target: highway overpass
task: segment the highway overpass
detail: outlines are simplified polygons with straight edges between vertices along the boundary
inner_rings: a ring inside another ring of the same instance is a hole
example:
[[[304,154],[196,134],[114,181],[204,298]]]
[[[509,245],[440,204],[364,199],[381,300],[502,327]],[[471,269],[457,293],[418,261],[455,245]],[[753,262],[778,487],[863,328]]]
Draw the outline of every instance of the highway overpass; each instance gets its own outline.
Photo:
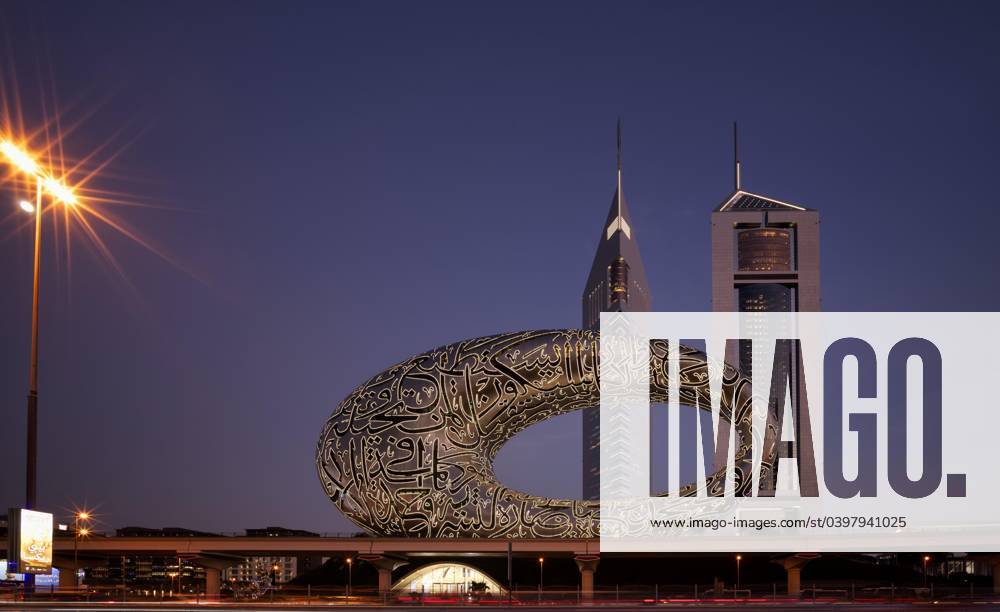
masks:
[[[369,562],[378,569],[380,591],[388,591],[391,587],[392,571],[405,563],[407,558],[420,556],[507,555],[508,545],[515,556],[574,557],[581,574],[581,589],[586,595],[593,592],[593,575],[599,559],[599,539],[515,539],[455,538],[298,537],[186,536],[100,537],[81,538],[77,543],[72,537],[57,537],[54,542],[55,565],[70,582],[78,566],[87,566],[87,558],[130,555],[178,556],[192,560],[206,569],[206,595],[217,596],[221,585],[221,571],[238,564],[244,557],[317,555],[328,556],[350,556]],[[81,562],[74,564],[74,556],[79,556]]]

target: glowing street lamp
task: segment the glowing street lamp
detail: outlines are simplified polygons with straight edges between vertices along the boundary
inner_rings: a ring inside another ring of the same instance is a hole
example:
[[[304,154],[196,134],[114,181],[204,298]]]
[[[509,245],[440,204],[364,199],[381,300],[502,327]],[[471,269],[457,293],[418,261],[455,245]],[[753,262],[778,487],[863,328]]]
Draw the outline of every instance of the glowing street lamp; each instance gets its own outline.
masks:
[[[15,166],[20,171],[30,175],[36,175],[40,173],[40,169],[37,163],[31,155],[16,145],[6,140],[0,140],[0,152],[7,158],[8,162]]]
[[[539,601],[541,601],[544,588],[544,560],[543,556],[538,558],[539,568]]]
[[[87,510],[77,511],[74,515],[74,566],[73,571],[76,572],[76,587],[79,588],[78,557],[78,544],[80,539],[89,536],[91,532],[89,528],[85,525],[81,527],[81,522],[86,523],[91,519],[91,515]]]
[[[43,180],[43,185],[48,192],[57,200],[67,205],[75,205],[79,202],[72,190],[63,183],[51,177],[45,177]]]
[[[0,138],[0,154],[5,161],[19,171],[35,179],[36,187],[35,204],[23,200],[19,204],[22,210],[35,216],[34,254],[33,261],[33,293],[31,349],[27,411],[26,508],[31,509],[36,506],[37,496],[37,415],[38,393],[37,383],[38,363],[39,280],[41,243],[41,227],[43,207],[42,197],[43,191],[49,193],[56,201],[68,206],[76,205],[78,201],[72,189],[43,169],[30,153],[8,140]]]
[[[736,555],[735,559],[736,561],[736,590],[739,590],[740,584],[740,564],[742,559],[742,555]]]
[[[35,178],[48,193],[61,203],[74,206],[78,201],[73,189],[43,170],[39,164],[30,153],[7,140],[0,139],[0,152],[9,164],[21,172]]]

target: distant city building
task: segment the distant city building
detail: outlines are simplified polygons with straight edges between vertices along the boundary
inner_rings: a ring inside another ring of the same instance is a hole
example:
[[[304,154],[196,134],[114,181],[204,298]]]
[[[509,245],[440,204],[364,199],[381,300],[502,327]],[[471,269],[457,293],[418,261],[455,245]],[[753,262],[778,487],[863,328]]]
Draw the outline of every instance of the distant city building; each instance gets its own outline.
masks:
[[[205,591],[205,570],[191,559],[173,556],[151,555],[128,555],[109,558],[103,562],[90,565],[85,569],[84,584],[95,587],[118,587],[123,584],[129,589],[145,593],[199,593]]]
[[[322,563],[321,557],[313,555],[309,556],[289,556],[250,557],[240,564],[224,571],[223,580],[237,583],[254,584],[263,588],[270,585],[272,580],[277,584],[288,583],[300,573],[319,567]],[[320,534],[306,530],[292,529],[276,526],[269,526],[264,528],[249,528],[245,530],[246,537],[320,537]]]
[[[601,231],[591,270],[585,285],[582,297],[582,310],[583,328],[591,330],[600,330],[600,312],[643,312],[652,309],[649,288],[632,220],[622,191],[621,126],[618,122],[617,182],[609,213]],[[583,409],[583,472],[582,477],[583,499],[599,499],[600,488],[599,471],[600,412],[598,405]]]
[[[298,559],[294,556],[270,556],[266,557],[250,557],[240,564],[223,571],[223,581],[234,581],[238,583],[246,583],[264,586],[270,585],[273,577],[274,584],[284,584],[295,578],[298,573]]]
[[[304,530],[292,529],[271,526],[266,528],[246,529],[246,537],[320,537],[320,534]]]
[[[199,531],[176,527],[165,527],[160,529],[131,526],[117,529],[116,533],[118,537],[218,537],[220,534]]]

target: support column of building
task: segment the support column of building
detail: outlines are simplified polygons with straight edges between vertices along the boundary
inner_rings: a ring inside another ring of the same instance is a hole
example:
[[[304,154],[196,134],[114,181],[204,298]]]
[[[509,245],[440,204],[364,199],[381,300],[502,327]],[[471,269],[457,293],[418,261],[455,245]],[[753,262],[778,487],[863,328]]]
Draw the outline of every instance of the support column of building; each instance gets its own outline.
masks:
[[[392,572],[396,569],[408,563],[407,559],[380,554],[363,554],[359,553],[358,558],[371,564],[378,570],[378,588],[380,596],[385,600],[388,599],[392,589]]]
[[[1000,556],[993,556],[989,559],[991,560],[993,579],[993,594],[1000,594]]]
[[[575,560],[580,573],[580,592],[582,601],[588,602],[593,600],[594,588],[594,575],[600,559],[598,555],[586,555],[576,555]]]
[[[809,562],[819,556],[817,553],[800,553],[791,556],[772,560],[776,563],[782,566],[787,572],[787,592],[790,597],[799,597],[801,594],[801,570]]]

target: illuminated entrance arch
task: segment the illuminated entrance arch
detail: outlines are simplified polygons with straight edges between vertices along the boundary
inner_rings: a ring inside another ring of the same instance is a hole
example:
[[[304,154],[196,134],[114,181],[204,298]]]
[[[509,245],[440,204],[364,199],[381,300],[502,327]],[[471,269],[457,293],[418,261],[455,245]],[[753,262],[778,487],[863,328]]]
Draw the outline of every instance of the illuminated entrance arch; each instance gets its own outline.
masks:
[[[393,586],[393,590],[400,593],[441,594],[463,594],[477,591],[489,595],[498,595],[506,592],[501,585],[487,574],[472,566],[460,563],[445,562],[428,565],[417,569],[402,578]]]

